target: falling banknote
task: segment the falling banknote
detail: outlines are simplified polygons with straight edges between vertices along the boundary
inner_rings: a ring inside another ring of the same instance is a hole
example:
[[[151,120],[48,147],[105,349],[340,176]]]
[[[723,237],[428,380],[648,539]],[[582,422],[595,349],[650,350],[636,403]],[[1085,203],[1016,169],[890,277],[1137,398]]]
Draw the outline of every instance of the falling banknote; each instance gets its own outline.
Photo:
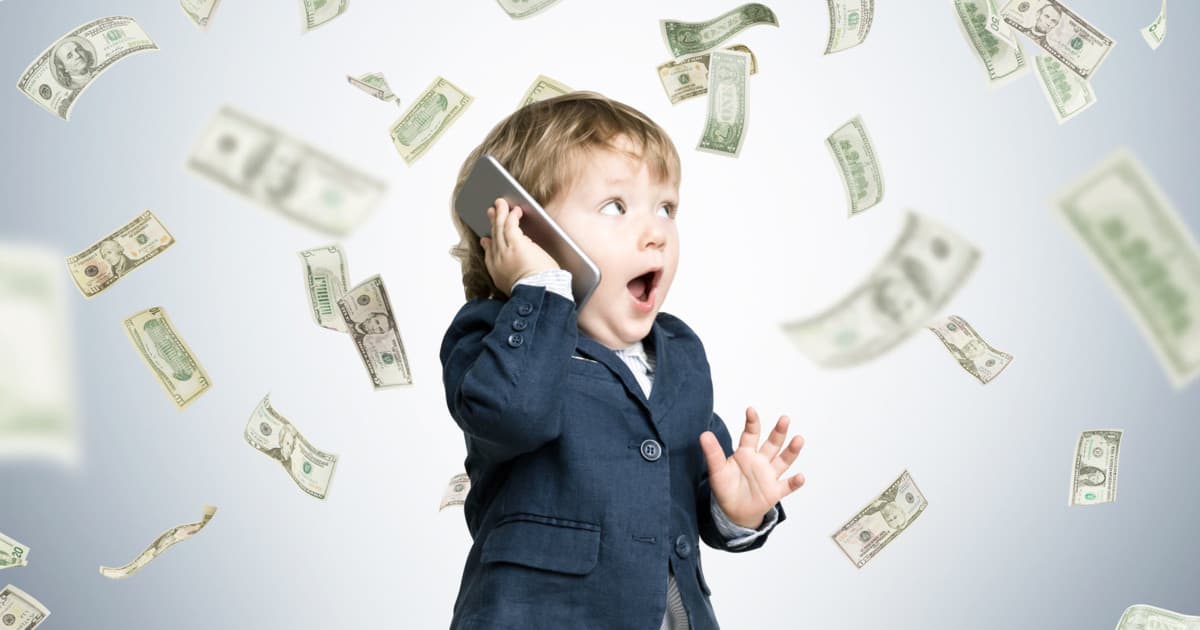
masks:
[[[438,76],[433,82],[409,108],[389,129],[389,134],[395,147],[406,163],[410,165],[427,151],[472,102],[473,98],[445,79]]]
[[[1069,496],[1069,505],[1089,505],[1114,502],[1116,498],[1119,449],[1123,434],[1122,430],[1092,430],[1082,432],[1076,446],[1072,470],[1071,492]]]
[[[1118,623],[1116,630],[1200,630],[1200,616],[1191,616],[1144,604],[1138,604],[1129,607],[1125,610]]]
[[[405,349],[397,328],[391,305],[381,277],[375,275],[354,287],[337,301],[342,317],[376,389],[405,385],[410,385],[412,381]]]
[[[1119,150],[1061,192],[1053,202],[1072,233],[1078,237],[1142,330],[1174,385],[1180,388],[1200,374],[1200,247],[1171,203],[1149,174],[1127,150]]]
[[[348,271],[344,253],[338,245],[331,245],[300,251],[299,256],[304,266],[304,277],[312,313],[317,324],[326,328],[342,332],[348,332],[336,302],[345,294],[349,287]]]
[[[1012,355],[994,349],[962,318],[952,315],[928,327],[942,342],[950,353],[963,368],[983,384],[987,384],[1004,370],[1013,359]]]
[[[751,26],[762,24],[780,26],[777,17],[769,7],[759,3],[748,3],[727,12],[715,18],[702,22],[683,22],[671,20],[660,20],[660,27],[668,49],[675,58],[700,53],[714,48],[734,35]]]
[[[520,102],[518,108],[525,106],[538,101],[544,100],[572,92],[572,88],[558,81],[543,75],[538,75],[522,97]]]
[[[827,45],[824,55],[827,55],[857,46],[863,42],[869,34],[874,15],[874,0],[827,0],[830,27]]]
[[[268,393],[252,413],[244,429],[244,438],[252,447],[279,462],[298,486],[306,493],[321,500],[326,499],[339,456],[316,449],[296,428],[292,423],[271,407]]]
[[[439,511],[451,506],[464,504],[466,497],[469,493],[471,484],[469,476],[465,473],[460,473],[454,475],[449,481],[445,490],[439,506]]]
[[[304,21],[303,30],[307,32],[326,24],[346,12],[349,0],[301,0],[301,5]]]
[[[1036,55],[1034,61],[1037,70],[1036,75],[1059,124],[1064,123],[1091,106],[1098,100],[1090,84],[1065,68],[1057,59],[1046,55]]]
[[[20,589],[12,585],[8,585],[0,590],[0,622],[3,622],[5,630],[32,630],[36,628],[50,615],[50,611],[37,600]]]
[[[347,80],[349,84],[384,102],[394,102],[398,105],[401,103],[395,95],[388,84],[384,75],[380,72],[374,72],[355,77],[347,74]]]
[[[826,145],[835,161],[847,192],[849,205],[848,216],[855,216],[876,205],[882,200],[884,193],[884,183],[877,153],[861,117],[856,116],[837,129],[826,140]]]
[[[1001,20],[996,20],[1000,33],[996,32],[989,28],[990,11],[994,9],[994,0],[954,0],[953,4],[958,25],[965,38],[986,72],[990,86],[997,87],[1025,74],[1029,70],[1024,53],[1018,42],[1011,35],[1011,27]]]
[[[180,5],[184,12],[195,25],[202,30],[206,30],[214,12],[215,12],[220,0],[180,0]]]
[[[202,394],[211,388],[211,382],[207,374],[173,326],[162,307],[154,307],[138,313],[124,320],[124,327],[130,339],[145,363],[180,410],[184,409]]]
[[[0,532],[0,569],[23,566],[27,565],[29,552],[29,548]]]
[[[99,571],[102,576],[112,579],[120,579],[129,577],[147,565],[171,547],[190,538],[200,532],[213,517],[217,510],[216,506],[204,506],[202,519],[198,522],[190,523],[170,528],[161,534],[131,562],[119,567],[110,567],[100,566]]]
[[[560,0],[498,0],[498,3],[509,16],[515,19],[519,19],[532,16],[544,10],[557,3]]]
[[[870,275],[842,300],[822,313],[804,320],[783,324],[783,329],[802,353],[819,365],[830,367],[850,366],[881,355],[931,320],[934,312],[940,310],[959,289],[974,269],[980,256],[976,247],[957,234],[918,214],[909,211],[903,230],[890,251],[877,265]]]
[[[890,486],[832,535],[833,539],[856,567],[861,568],[905,530],[921,514],[929,503],[917,487],[906,469]]]
[[[1166,4],[1166,0],[1162,0],[1160,8],[1160,12],[1154,22],[1140,30],[1141,35],[1152,50],[1156,50],[1162,42],[1165,37],[1166,27],[1166,18],[1165,14]]]
[[[1017,31],[1027,36],[1078,76],[1086,80],[1091,77],[1115,45],[1114,41],[1057,0],[1009,0],[1000,12],[1004,20]]]
[[[705,53],[666,62],[657,67],[658,75],[672,105],[687,99],[708,93],[711,53]],[[751,50],[743,45],[733,45],[726,49],[750,54],[750,75],[757,74],[757,59]]]
[[[74,103],[93,81],[119,61],[133,54],[158,49],[157,45],[152,41],[132,17],[113,16],[98,19],[84,24],[62,36],[43,52],[26,68],[17,85],[18,89],[41,107],[67,121]]]
[[[697,147],[700,151],[735,157],[739,154],[745,135],[748,118],[748,79],[750,72],[750,54],[732,50],[717,50],[710,53],[710,66],[708,104],[705,127]]]
[[[348,165],[247,115],[224,106],[218,112],[189,156],[188,165],[195,172],[224,186],[243,197],[302,223],[335,236],[344,236],[361,223],[380,200],[387,187],[382,181]]]
[[[85,297],[90,298],[100,293],[134,270],[158,255],[175,243],[175,239],[149,209],[133,220],[81,252],[66,259],[68,269],[73,280]]]

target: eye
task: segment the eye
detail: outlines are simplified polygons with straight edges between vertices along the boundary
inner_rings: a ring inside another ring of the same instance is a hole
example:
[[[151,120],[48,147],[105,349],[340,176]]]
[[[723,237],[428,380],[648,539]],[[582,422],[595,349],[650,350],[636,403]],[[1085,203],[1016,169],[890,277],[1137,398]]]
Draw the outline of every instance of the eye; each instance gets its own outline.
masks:
[[[676,208],[673,204],[669,203],[663,203],[659,208],[660,212],[661,211],[665,210],[665,216],[668,218],[673,218],[676,213]]]
[[[625,209],[619,200],[611,200],[603,205],[600,210],[602,214],[614,215],[617,214],[624,214]],[[615,208],[617,212],[607,212],[608,208]]]

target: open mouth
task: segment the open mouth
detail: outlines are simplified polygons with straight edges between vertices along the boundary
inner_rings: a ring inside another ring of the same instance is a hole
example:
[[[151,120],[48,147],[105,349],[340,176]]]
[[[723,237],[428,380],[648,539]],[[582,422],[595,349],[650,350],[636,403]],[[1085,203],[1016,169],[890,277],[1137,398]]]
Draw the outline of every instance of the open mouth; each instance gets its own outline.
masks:
[[[640,304],[644,305],[650,303],[652,299],[653,293],[661,276],[661,267],[655,267],[631,279],[627,284],[627,289],[634,299]]]

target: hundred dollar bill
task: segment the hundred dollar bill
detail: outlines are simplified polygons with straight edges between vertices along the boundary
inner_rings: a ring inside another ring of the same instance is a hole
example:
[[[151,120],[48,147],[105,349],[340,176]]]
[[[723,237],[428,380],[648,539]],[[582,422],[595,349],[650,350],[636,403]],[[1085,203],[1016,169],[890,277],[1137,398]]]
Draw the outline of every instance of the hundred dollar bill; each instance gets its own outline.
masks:
[[[209,22],[218,5],[220,0],[180,0],[180,5],[185,13],[197,27],[206,30]]]
[[[453,475],[449,482],[439,505],[439,512],[447,507],[455,505],[463,505],[470,488],[470,477],[465,473],[461,473]]]
[[[392,91],[385,78],[381,72],[366,73],[358,77],[347,75],[347,79],[350,84],[380,100],[387,102],[394,101],[397,105],[401,104],[399,100]]]
[[[324,500],[328,494],[338,459],[337,455],[316,449],[289,421],[271,407],[268,393],[252,413],[245,428],[244,438],[252,447],[279,462],[298,486],[309,495]]]
[[[824,54],[827,55],[854,47],[862,43],[868,35],[873,21],[874,7],[874,0],[826,0],[830,21],[828,42]]]
[[[854,290],[839,302],[821,313],[806,319],[783,324],[783,330],[802,353],[819,365],[827,367],[843,367],[857,364],[880,355],[889,350],[931,319],[933,313],[941,309],[958,290],[974,269],[980,256],[976,247],[957,234],[927,218],[910,211],[907,215],[904,228],[889,252]]]
[[[544,10],[557,3],[560,0],[497,0],[499,4],[508,15],[515,19],[519,19],[531,16]]]
[[[180,410],[184,409],[202,394],[211,388],[211,382],[206,372],[177,332],[162,307],[154,307],[138,313],[124,320],[124,327],[130,339],[145,363]]]
[[[462,113],[474,99],[443,78],[437,77],[433,82],[409,108],[389,129],[389,134],[397,150],[406,163],[411,164],[428,150],[428,149]]]
[[[62,36],[36,58],[26,69],[16,87],[35,103],[56,116],[68,121],[75,102],[94,80],[119,61],[129,56],[158,48],[132,17],[113,16],[98,19],[84,24]]]
[[[537,77],[523,96],[517,108],[523,107],[537,101],[545,100],[551,98],[572,92],[573,89],[560,82],[543,75]]]
[[[750,54],[728,50],[717,50],[710,53],[710,85],[705,127],[697,148],[702,151],[735,157],[739,154],[745,135],[748,118],[748,79],[750,67]]]
[[[213,517],[217,510],[216,506],[204,506],[202,520],[178,526],[168,529],[161,534],[131,562],[119,567],[112,567],[100,566],[99,571],[102,576],[112,579],[120,579],[129,577],[137,572],[159,556],[169,548],[195,535],[203,529]]]
[[[881,201],[884,194],[884,184],[878,158],[865,126],[860,116],[856,116],[836,130],[826,140],[826,145],[837,165],[847,192],[849,205],[848,216],[855,216],[876,205]]]
[[[395,322],[392,307],[380,275],[375,275],[354,287],[345,295],[337,300],[342,317],[376,389],[411,384],[412,380],[405,349]]]
[[[149,209],[132,221],[81,252],[66,259],[68,269],[74,282],[85,297],[90,298],[100,293],[134,270],[158,255],[175,243],[175,239]]]
[[[711,54],[705,53],[676,60],[669,61],[658,66],[657,71],[661,82],[672,105],[689,98],[707,94],[708,88],[709,67]],[[752,51],[744,45],[734,45],[725,49],[750,54],[750,75],[757,74],[757,60]]]
[[[1085,80],[1091,77],[1115,45],[1115,41],[1110,38],[1056,0],[1009,0],[1001,12],[1005,21],[1015,29],[1031,39],[1073,72]]]
[[[50,615],[50,611],[37,600],[20,589],[10,584],[0,590],[0,620],[6,630],[32,630],[36,628]]]
[[[964,36],[987,73],[989,85],[994,86],[1002,85],[1026,73],[1028,69],[1023,51],[1015,39],[1010,43],[989,28],[991,12],[994,7],[994,0],[954,0],[954,8],[959,26]],[[1011,35],[1011,28],[1001,20],[997,20],[1001,30]]]
[[[1013,356],[993,348],[964,320],[952,315],[928,327],[942,342],[950,353],[965,370],[985,385],[1001,373],[1013,359]]]
[[[222,107],[211,121],[189,157],[188,164],[191,170],[226,187],[241,196],[304,224],[335,236],[343,236],[359,225],[379,202],[386,189],[385,183],[251,117],[228,107]]]
[[[1165,38],[1166,24],[1165,10],[1166,0],[1162,0],[1160,12],[1154,22],[1147,26],[1140,29],[1140,33],[1146,42],[1152,49],[1156,50]]]
[[[1125,610],[1117,625],[1116,630],[1200,630],[1200,616],[1191,616],[1148,605],[1140,604],[1131,606]]]
[[[1096,103],[1097,98],[1089,82],[1082,79],[1066,68],[1055,58],[1045,55],[1036,55],[1034,61],[1037,70],[1036,75],[1044,93],[1054,112],[1060,125]]]
[[[301,0],[301,6],[305,21],[304,28],[305,32],[311,31],[329,22],[343,14],[347,10],[349,0]]]
[[[316,323],[323,327],[342,332],[347,332],[340,310],[337,306],[337,300],[345,294],[349,286],[347,266],[344,253],[338,245],[331,245],[300,251],[299,255],[304,265],[305,280],[311,309]]]
[[[79,365],[80,361],[72,352],[72,324],[66,302],[66,281],[61,273],[63,257],[60,252],[29,245],[0,242],[0,332],[0,392],[0,459],[48,456],[69,465],[75,464],[79,453],[74,372],[65,366]]]
[[[1122,430],[1094,430],[1082,432],[1075,449],[1069,506],[1088,505],[1114,502],[1116,498],[1119,447],[1123,434]]]
[[[923,511],[928,503],[906,469],[890,486],[832,535],[833,540],[857,568],[861,568],[905,530]]]
[[[1160,363],[1176,387],[1181,387],[1200,374],[1200,246],[1181,219],[1177,211],[1150,175],[1127,150],[1119,150],[1059,193],[1053,203],[1073,234],[1079,238],[1136,321],[1155,352]]]
[[[660,20],[660,28],[667,46],[673,56],[677,58],[710,50],[746,28],[760,24],[779,26],[778,18],[770,8],[760,3],[747,3],[707,21],[701,22],[682,22],[671,20]]]
[[[29,549],[15,540],[0,532],[0,569],[23,566],[27,566]]]

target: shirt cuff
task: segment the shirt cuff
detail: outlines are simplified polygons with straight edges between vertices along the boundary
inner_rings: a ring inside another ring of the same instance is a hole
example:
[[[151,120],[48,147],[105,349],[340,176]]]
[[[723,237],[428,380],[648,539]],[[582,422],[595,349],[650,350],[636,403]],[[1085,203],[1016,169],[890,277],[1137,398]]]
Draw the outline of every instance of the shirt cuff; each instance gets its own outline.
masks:
[[[548,290],[574,302],[571,285],[572,277],[569,271],[562,269],[553,269],[525,276],[516,281],[513,285],[513,289],[520,284],[544,287]]]
[[[719,505],[713,496],[710,503],[710,510],[717,528],[726,539],[727,544],[731,547],[737,547],[749,544],[761,536],[769,532],[778,523],[778,511],[774,505],[765,516],[763,524],[757,529],[746,528],[733,522]]]

